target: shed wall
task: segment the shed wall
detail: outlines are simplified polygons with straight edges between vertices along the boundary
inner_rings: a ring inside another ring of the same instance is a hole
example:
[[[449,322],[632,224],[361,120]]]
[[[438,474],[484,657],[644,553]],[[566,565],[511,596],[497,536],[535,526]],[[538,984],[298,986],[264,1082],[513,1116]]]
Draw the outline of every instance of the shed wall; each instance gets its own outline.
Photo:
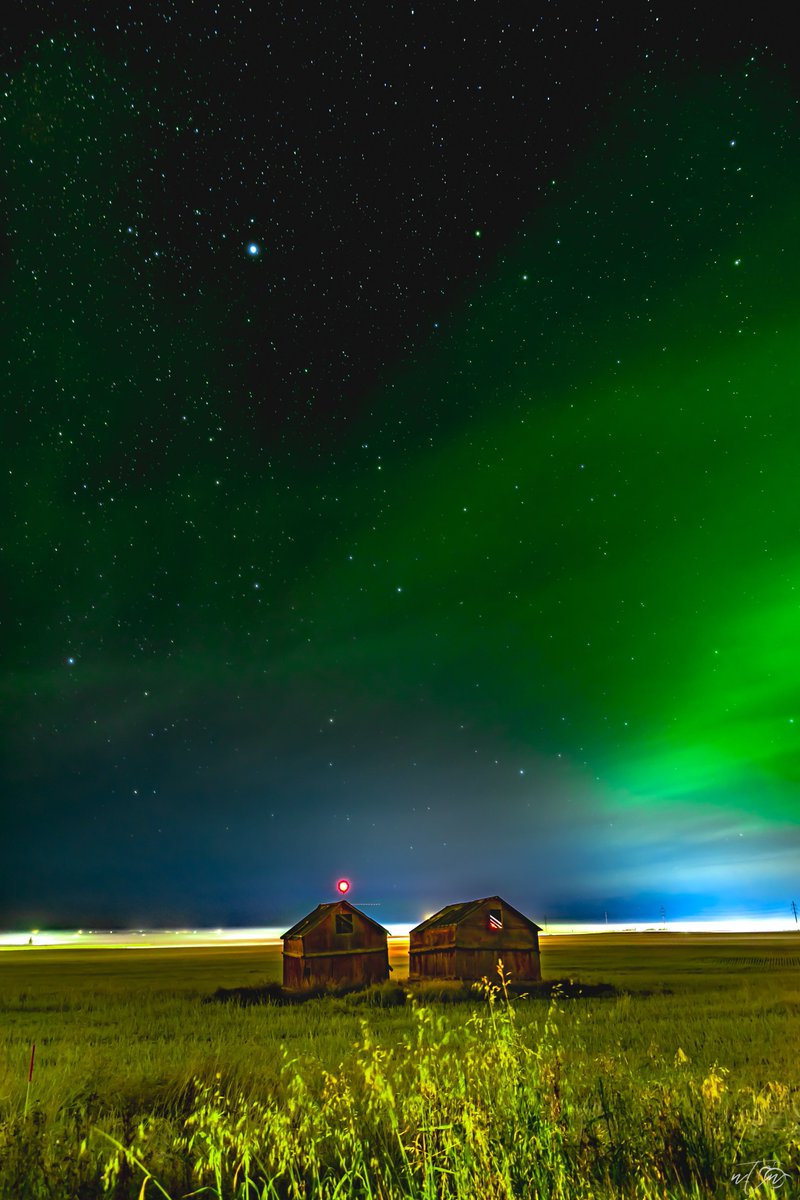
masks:
[[[388,950],[384,949],[372,952],[362,953],[315,954],[311,956],[296,956],[283,954],[283,985],[288,988],[310,987],[344,983],[367,984],[387,981],[389,977]]]
[[[539,953],[528,950],[494,949],[483,948],[479,949],[457,949],[455,953],[455,968],[457,977],[466,980],[476,981],[486,977],[490,983],[499,983],[498,970],[498,961],[502,959],[504,974],[511,977],[511,982],[526,981],[536,981],[541,979]]]
[[[410,950],[409,957],[409,978],[414,979],[452,979],[456,978],[456,970],[455,951],[452,947],[448,949],[437,949],[425,953],[418,951]]]
[[[487,902],[457,925],[455,929],[455,945],[463,947],[483,947],[501,950],[505,947],[514,948],[527,948],[538,951],[538,934],[505,905],[501,906],[502,918],[502,928],[498,930],[489,928],[489,914],[491,909],[498,906]]]
[[[411,932],[409,946],[410,978],[427,978],[479,980],[485,976],[492,982],[497,982],[497,961],[502,958],[505,972],[514,981],[538,981],[541,977],[538,931],[498,898],[491,898],[458,922]],[[501,910],[502,928],[490,927],[490,911],[497,908]]]
[[[386,945],[386,934],[370,922],[364,920],[358,912],[346,909],[342,905],[342,911],[352,916],[353,932],[349,934],[336,934],[336,910],[332,910],[320,924],[303,937],[304,949],[306,953],[323,953],[327,951],[355,951],[359,949],[376,949]]]

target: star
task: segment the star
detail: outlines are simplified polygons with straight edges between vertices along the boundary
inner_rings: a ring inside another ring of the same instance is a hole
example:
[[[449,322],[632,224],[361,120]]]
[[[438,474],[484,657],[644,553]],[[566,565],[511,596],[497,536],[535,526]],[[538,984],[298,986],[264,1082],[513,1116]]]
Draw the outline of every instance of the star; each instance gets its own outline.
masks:
[[[252,242],[247,245],[247,252],[249,256],[254,257],[259,257],[261,249],[258,243]]]

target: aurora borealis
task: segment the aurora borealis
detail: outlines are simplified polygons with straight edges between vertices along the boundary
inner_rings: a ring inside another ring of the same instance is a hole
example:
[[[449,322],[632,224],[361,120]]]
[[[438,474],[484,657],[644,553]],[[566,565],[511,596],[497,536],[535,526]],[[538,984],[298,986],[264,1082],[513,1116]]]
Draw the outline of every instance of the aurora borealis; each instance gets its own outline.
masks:
[[[798,361],[798,69],[785,61],[788,32],[760,17],[719,28],[666,6],[594,16],[561,4],[516,27],[487,4],[468,17],[355,6],[337,14],[231,4],[222,17],[201,4],[110,6],[101,24],[67,5],[31,6],[3,70],[4,537],[3,810],[0,923],[274,923],[328,897],[341,873],[383,921],[412,920],[448,901],[498,892],[536,916],[630,920],[790,910],[800,858],[800,551]]]

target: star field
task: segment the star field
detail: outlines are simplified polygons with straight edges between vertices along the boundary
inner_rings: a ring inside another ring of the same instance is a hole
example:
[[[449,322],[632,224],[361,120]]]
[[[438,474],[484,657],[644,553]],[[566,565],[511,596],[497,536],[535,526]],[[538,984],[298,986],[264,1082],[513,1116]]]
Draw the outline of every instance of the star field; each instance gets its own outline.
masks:
[[[536,915],[634,920],[789,909],[798,850],[798,699],[797,306],[798,69],[781,16],[730,16],[653,3],[637,11],[554,4],[517,16],[480,3],[467,9],[157,4],[86,6],[21,4],[2,61],[3,584],[4,626],[0,923],[280,923],[329,895],[341,875],[384,921],[411,921],[444,902],[498,892]]]

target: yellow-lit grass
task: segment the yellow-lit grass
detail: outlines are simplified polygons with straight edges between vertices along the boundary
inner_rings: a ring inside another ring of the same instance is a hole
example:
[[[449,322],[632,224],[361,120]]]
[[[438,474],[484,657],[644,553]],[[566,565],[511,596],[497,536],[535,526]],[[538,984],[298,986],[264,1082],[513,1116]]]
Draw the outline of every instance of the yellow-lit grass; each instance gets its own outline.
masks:
[[[800,1183],[799,971],[731,971],[731,946],[680,945],[588,943],[586,976],[639,987],[612,1000],[512,1000],[498,978],[470,1003],[440,1005],[424,987],[406,1007],[380,1008],[359,997],[318,1000],[299,1007],[201,1005],[202,992],[275,977],[255,956],[138,959],[126,975],[130,959],[74,958],[66,981],[58,958],[0,960],[0,1196],[81,1197],[157,1195],[157,1186],[174,1198],[202,1188],[219,1197],[386,1197],[653,1197],[731,1194],[727,1181],[737,1162],[777,1158],[789,1177],[784,1194]],[[545,970],[580,969],[580,946],[545,943]],[[32,1118],[21,1118],[29,1042],[38,1043]]]

